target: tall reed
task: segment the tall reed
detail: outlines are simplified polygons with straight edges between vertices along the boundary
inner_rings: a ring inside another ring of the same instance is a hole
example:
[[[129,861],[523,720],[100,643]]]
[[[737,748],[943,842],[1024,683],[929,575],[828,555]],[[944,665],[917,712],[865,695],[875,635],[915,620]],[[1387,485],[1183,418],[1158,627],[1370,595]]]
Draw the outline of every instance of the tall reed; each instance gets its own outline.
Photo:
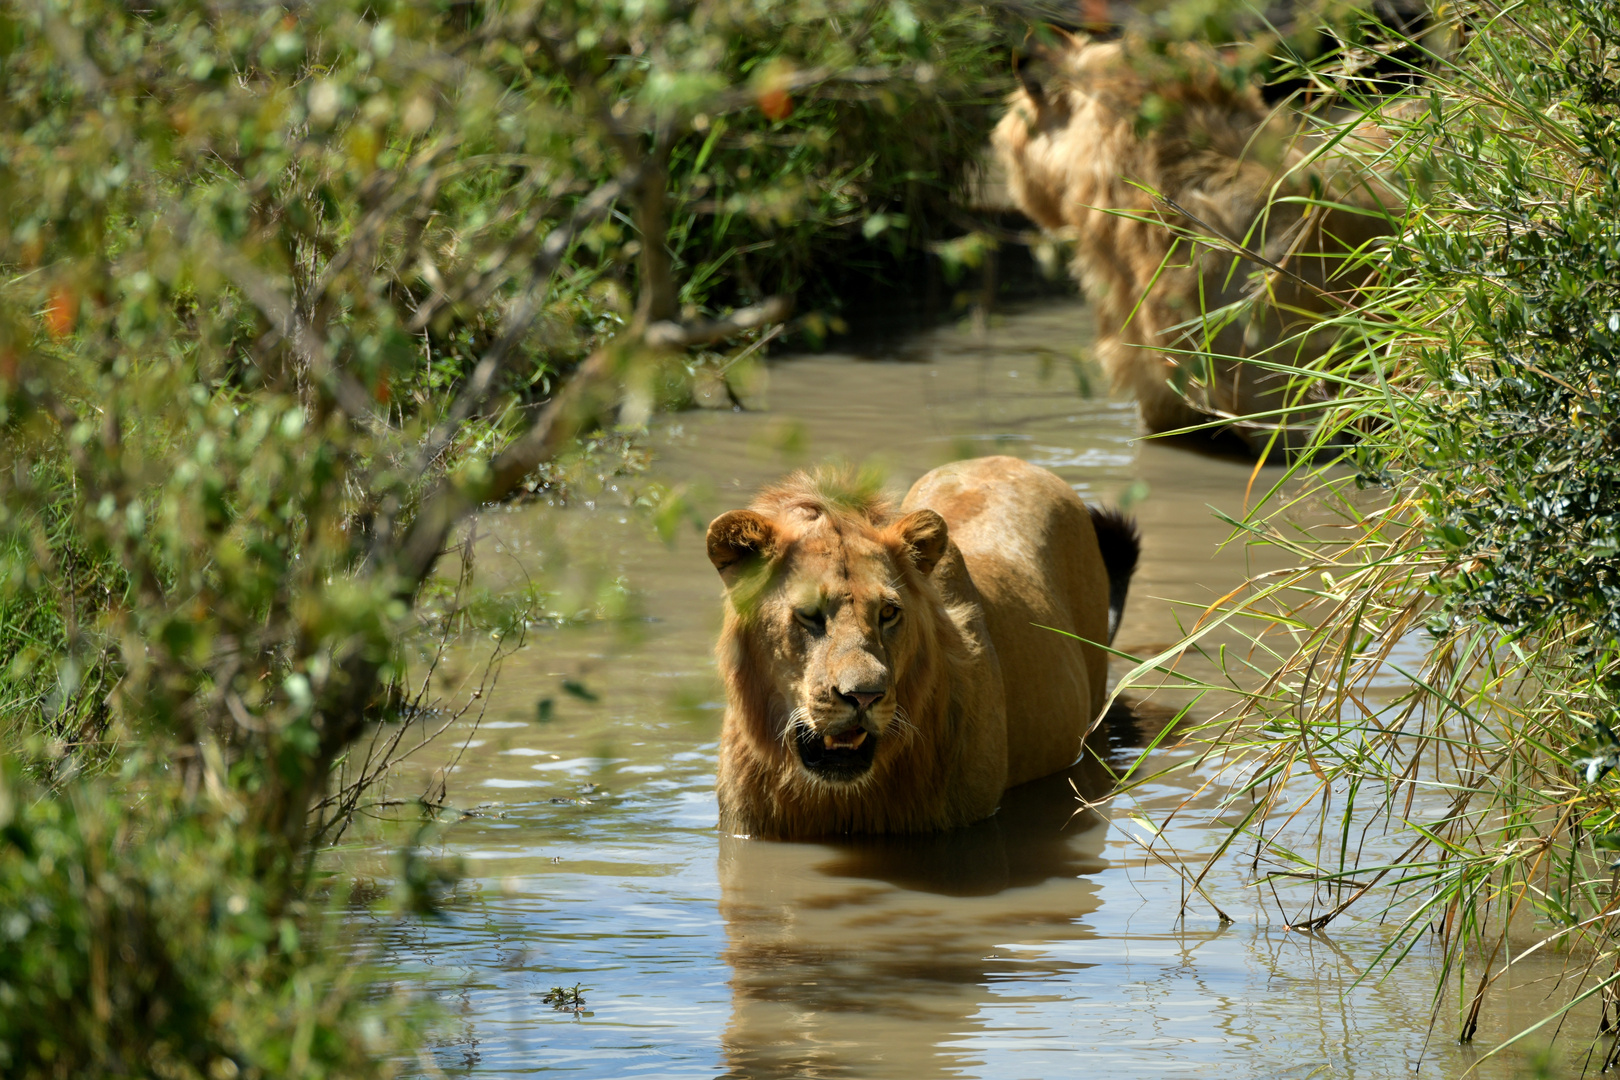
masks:
[[[1620,10],[1589,0],[1498,5],[1482,0],[1463,5],[1405,54],[1424,56],[1425,73],[1404,98],[1361,97],[1355,49],[1308,76],[1312,90],[1336,97],[1343,147],[1360,140],[1369,167],[1404,179],[1410,197],[1401,231],[1382,253],[1382,284],[1326,322],[1342,330],[1342,348],[1301,379],[1322,378],[1340,394],[1324,412],[1296,410],[1293,422],[1314,425],[1313,449],[1278,473],[1257,466],[1239,536],[1285,550],[1295,562],[1207,610],[1185,642],[1140,664],[1125,681],[1140,680],[1221,628],[1239,628],[1252,645],[1247,655],[1226,651],[1228,675],[1245,687],[1241,705],[1195,731],[1208,750],[1194,764],[1220,770],[1233,827],[1216,856],[1244,850],[1258,886],[1277,887],[1293,930],[1318,931],[1356,915],[1396,927],[1368,977],[1376,977],[1434,943],[1445,975],[1434,999],[1436,1030],[1469,1042],[1516,962],[1554,951],[1569,957],[1540,1022],[1511,1039],[1557,1031],[1573,1006],[1597,1001],[1606,1033],[1620,986],[1620,810],[1615,705],[1620,679],[1620,239]],[[1306,504],[1334,515],[1336,527],[1305,534],[1285,515]],[[1607,1041],[1596,1048],[1605,1068],[1620,1057]]]

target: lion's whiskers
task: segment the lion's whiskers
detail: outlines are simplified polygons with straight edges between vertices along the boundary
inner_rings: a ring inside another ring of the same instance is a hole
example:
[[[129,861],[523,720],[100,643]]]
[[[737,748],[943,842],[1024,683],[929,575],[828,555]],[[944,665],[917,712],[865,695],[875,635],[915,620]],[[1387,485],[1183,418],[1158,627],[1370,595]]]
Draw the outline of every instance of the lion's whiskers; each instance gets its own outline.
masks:
[[[903,745],[908,744],[921,733],[912,720],[904,706],[897,703],[893,711],[888,728],[884,731],[887,736],[891,730]]]
[[[797,729],[801,727],[811,729],[808,706],[799,706],[791,711],[782,725],[777,740],[786,748],[791,748],[795,742]]]

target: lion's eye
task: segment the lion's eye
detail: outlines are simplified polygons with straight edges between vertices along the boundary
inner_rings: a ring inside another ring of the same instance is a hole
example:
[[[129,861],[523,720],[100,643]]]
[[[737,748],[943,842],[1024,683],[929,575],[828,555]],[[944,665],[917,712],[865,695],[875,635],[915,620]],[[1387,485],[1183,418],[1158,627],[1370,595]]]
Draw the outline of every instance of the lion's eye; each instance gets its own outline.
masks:
[[[900,615],[900,609],[897,605],[890,603],[885,603],[880,610],[880,621],[886,625],[892,624],[897,621]]]
[[[825,617],[818,609],[795,609],[794,614],[794,619],[807,629],[818,633],[825,629]]]

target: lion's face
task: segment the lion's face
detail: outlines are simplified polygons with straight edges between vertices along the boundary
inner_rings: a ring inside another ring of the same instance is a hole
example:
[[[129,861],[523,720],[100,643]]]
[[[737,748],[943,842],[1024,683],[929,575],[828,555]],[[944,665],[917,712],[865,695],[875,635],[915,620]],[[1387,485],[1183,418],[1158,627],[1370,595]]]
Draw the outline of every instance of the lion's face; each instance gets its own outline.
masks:
[[[917,654],[921,607],[928,599],[920,584],[946,546],[944,522],[927,510],[885,528],[802,504],[769,517],[753,511],[734,511],[716,520],[709,529],[709,553],[726,582],[739,642],[748,658],[741,661],[762,700],[758,718],[768,729],[752,733],[817,780],[839,785],[860,781],[872,771],[875,762],[904,743],[908,722],[897,695]]]

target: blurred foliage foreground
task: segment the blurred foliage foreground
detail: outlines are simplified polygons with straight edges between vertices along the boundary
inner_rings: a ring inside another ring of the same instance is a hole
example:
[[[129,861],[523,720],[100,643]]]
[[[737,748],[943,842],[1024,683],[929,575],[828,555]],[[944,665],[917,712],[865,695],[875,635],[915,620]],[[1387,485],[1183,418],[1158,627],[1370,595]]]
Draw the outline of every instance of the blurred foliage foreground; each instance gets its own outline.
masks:
[[[693,366],[727,363],[783,329],[793,297],[817,303],[818,267],[857,244],[905,244],[961,187],[991,120],[992,24],[980,8],[899,0],[744,0],[236,5],[49,0],[0,5],[0,454],[0,1072],[7,1076],[357,1076],[391,1072],[420,1041],[410,1001],[379,993],[339,949],[321,949],[310,854],[355,805],[332,782],[359,739],[424,704],[403,688],[404,656],[438,560],[465,514],[579,458],[581,436],[635,430],[657,406],[679,401]],[[433,872],[407,865],[397,917],[432,905]],[[362,786],[387,766],[373,761],[345,781]]]

